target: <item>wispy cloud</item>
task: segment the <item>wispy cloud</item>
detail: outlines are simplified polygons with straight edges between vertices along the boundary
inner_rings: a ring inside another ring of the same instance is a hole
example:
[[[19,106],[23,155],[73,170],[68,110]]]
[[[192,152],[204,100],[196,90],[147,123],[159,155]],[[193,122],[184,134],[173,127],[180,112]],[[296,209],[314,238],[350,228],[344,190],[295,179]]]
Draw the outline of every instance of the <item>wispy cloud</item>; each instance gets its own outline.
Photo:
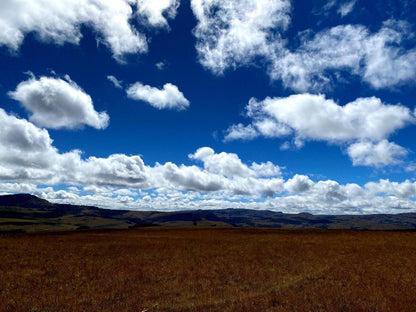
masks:
[[[337,11],[337,13],[341,15],[343,17],[351,13],[353,10],[357,0],[351,0],[353,1],[346,2],[340,5],[340,6]]]
[[[237,4],[233,1],[192,0],[192,8],[198,22],[194,32],[197,41],[196,46],[201,64],[218,76],[228,70],[260,62],[265,63],[271,80],[280,80],[285,87],[301,92],[330,89],[337,83],[346,82],[342,78],[344,72],[360,77],[363,82],[376,89],[394,87],[416,81],[416,48],[406,48],[406,43],[411,42],[413,33],[409,23],[392,19],[385,21],[379,31],[373,33],[364,25],[340,25],[317,32],[310,30],[298,34],[300,44],[296,46],[286,44],[290,39],[282,40],[291,20],[291,6],[289,1],[275,1],[271,6],[269,1],[264,0],[243,2]],[[353,10],[356,1],[349,1],[340,6],[339,12],[345,16]],[[335,1],[327,4],[335,5]]]
[[[115,87],[119,89],[123,89],[122,83],[123,83],[122,81],[118,80],[115,76],[109,75],[108,74],[107,78]]]
[[[289,0],[266,1],[262,0],[237,1],[227,0],[222,1],[208,0],[191,0],[191,6],[198,23],[194,30],[194,34],[197,39],[196,47],[201,64],[216,74],[222,74],[229,68],[235,68],[250,63],[257,55],[268,55],[277,48],[280,48],[283,44],[277,30],[284,30],[290,25],[290,16],[291,4]]]
[[[270,75],[272,79],[281,80],[285,86],[297,91],[314,90],[321,90],[327,88],[332,88],[336,78],[335,74],[347,70],[352,74],[357,76],[374,89],[388,88],[414,82],[416,78],[416,49],[404,49],[401,45],[406,39],[411,37],[410,25],[406,22],[390,20],[385,22],[378,32],[371,34],[365,26],[359,25],[341,25],[317,33],[311,38],[307,37],[303,39],[301,45],[293,52],[288,51],[283,55],[276,55],[270,68]],[[340,82],[344,82],[341,78]]]

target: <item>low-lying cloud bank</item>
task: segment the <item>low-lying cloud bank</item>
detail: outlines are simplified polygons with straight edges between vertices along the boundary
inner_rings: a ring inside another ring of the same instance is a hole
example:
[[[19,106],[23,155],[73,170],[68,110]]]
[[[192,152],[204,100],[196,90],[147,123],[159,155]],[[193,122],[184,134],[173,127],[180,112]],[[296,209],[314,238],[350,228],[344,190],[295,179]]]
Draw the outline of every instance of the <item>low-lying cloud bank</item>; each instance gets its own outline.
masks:
[[[215,152],[211,147],[202,147],[188,156],[196,164],[190,166],[168,162],[164,164],[146,165],[139,155],[114,154],[104,158],[94,157],[82,158],[82,152],[77,150],[62,153],[54,146],[47,130],[38,127],[28,121],[9,114],[0,108],[0,121],[2,128],[0,135],[0,193],[30,192],[52,201],[94,205],[112,208],[172,210],[181,209],[205,209],[232,208],[269,209],[276,211],[293,212],[307,211],[314,213],[336,214],[353,213],[391,213],[415,210],[416,183],[408,181],[400,183],[383,180],[368,183],[363,186],[352,184],[342,185],[335,181],[313,181],[307,176],[297,174],[287,180],[282,177],[282,168],[270,162],[246,164],[235,153]]]
[[[130,188],[90,185],[64,186],[40,186],[30,183],[12,183],[4,182],[0,183],[0,194],[27,192],[57,203],[67,203],[98,206],[103,208],[120,209],[169,211],[178,210],[201,209],[245,208],[247,209],[279,211],[289,213],[309,212],[315,214],[362,214],[414,212],[416,208],[415,197],[415,183],[407,180],[401,183],[384,180],[368,183],[363,187],[356,184],[341,185],[332,180],[309,182],[308,186],[296,185],[307,190],[298,193],[291,193],[288,189],[294,189],[291,180],[310,180],[305,176],[296,176],[283,183],[282,194],[272,197],[266,197],[255,195],[231,195],[228,191],[214,190],[206,192],[194,191],[183,191],[169,187],[163,187],[152,189],[136,189]]]

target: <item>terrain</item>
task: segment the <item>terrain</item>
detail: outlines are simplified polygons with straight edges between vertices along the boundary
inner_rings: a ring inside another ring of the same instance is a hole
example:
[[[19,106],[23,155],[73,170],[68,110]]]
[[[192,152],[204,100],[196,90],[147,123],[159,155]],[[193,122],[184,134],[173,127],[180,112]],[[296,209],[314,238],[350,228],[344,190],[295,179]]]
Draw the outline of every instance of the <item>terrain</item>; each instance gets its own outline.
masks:
[[[262,210],[232,209],[200,210],[168,212],[148,211],[137,211],[102,209],[90,206],[80,206],[65,204],[55,204],[28,194],[0,195],[0,232],[25,232],[84,229],[96,229],[103,228],[124,229],[137,227],[158,226],[222,226],[245,227],[303,228],[337,229],[404,230],[416,229],[416,213],[367,215],[314,215],[306,213],[292,214]]]
[[[265,312],[270,311],[391,311],[416,312],[416,233],[412,231],[311,230],[298,229],[220,228],[192,226],[187,228],[177,227],[154,227],[129,230],[90,230],[11,234],[0,234],[0,311],[136,311],[140,312],[173,311],[183,312],[192,311],[202,312],[211,311]]]
[[[248,311],[252,312],[287,311],[416,311],[416,247],[415,214],[356,216],[315,216],[308,214],[286,214],[267,211],[232,209],[203,211],[159,212],[100,209],[96,207],[55,204],[28,194],[0,196],[0,311],[114,311],[163,312]]]

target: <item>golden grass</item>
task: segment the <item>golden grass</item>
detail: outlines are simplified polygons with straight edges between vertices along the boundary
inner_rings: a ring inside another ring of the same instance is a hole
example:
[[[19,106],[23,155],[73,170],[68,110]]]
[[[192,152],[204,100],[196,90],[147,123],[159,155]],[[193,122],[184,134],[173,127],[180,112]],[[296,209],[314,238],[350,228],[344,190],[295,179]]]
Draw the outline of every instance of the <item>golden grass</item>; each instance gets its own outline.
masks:
[[[351,231],[323,230],[280,230],[228,228],[152,228],[126,231],[87,231],[0,236],[0,311],[245,311],[416,311],[416,232]]]

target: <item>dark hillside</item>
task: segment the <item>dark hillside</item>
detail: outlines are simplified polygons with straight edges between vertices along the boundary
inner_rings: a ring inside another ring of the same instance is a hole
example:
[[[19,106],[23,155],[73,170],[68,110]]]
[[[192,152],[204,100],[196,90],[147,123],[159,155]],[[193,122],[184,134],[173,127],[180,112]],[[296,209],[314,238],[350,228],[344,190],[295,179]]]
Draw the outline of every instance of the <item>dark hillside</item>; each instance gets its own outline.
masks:
[[[82,206],[66,204],[54,204],[29,194],[17,194],[0,196],[0,231],[27,231],[98,228],[127,228],[162,225],[167,226],[218,226],[251,227],[296,228],[341,229],[395,230],[416,229],[416,213],[398,214],[358,215],[313,215],[308,213],[292,214],[262,210],[236,209],[201,210],[168,212],[148,211],[135,211],[103,209],[91,206]]]
[[[54,207],[54,204],[51,203],[46,200],[37,197],[33,195],[27,194],[17,194],[13,195],[6,195],[0,196],[0,206],[10,207],[11,206],[27,208],[45,209],[49,209]]]

